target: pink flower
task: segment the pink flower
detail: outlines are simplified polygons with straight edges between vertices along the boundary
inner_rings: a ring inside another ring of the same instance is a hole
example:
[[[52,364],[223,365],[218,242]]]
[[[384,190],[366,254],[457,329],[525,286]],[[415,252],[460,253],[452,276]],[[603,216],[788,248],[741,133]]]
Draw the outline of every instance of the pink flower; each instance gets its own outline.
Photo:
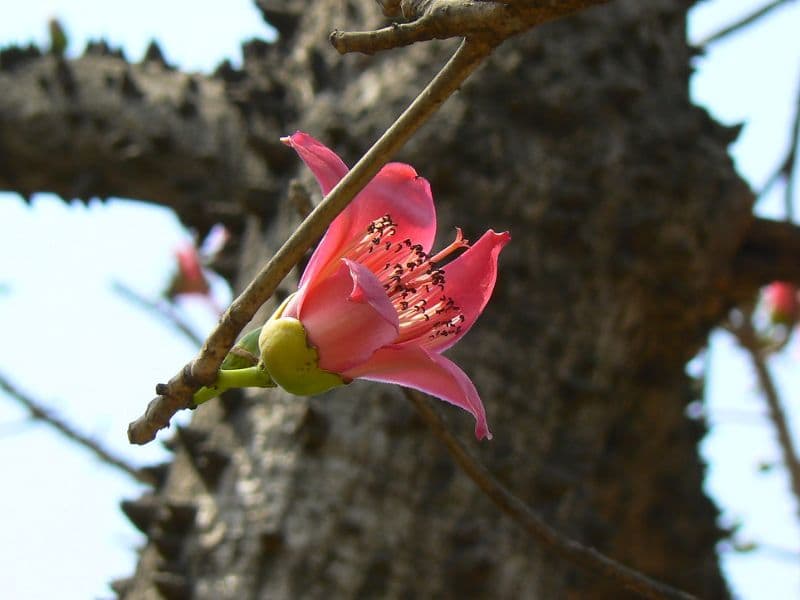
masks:
[[[458,229],[455,241],[437,254],[429,254],[436,230],[436,215],[429,183],[407,164],[388,163],[330,226],[308,263],[296,294],[287,302],[279,316],[301,322],[311,346],[317,350],[319,369],[339,375],[344,382],[361,379],[397,384],[420,390],[469,411],[476,420],[475,433],[478,439],[491,438],[483,405],[473,382],[457,365],[440,354],[460,340],[474,324],[488,302],[496,283],[498,254],[510,239],[510,234],[488,231],[471,247]],[[349,170],[336,154],[306,133],[299,132],[281,141],[294,148],[318,180],[324,194],[328,193]],[[443,266],[443,260],[462,247],[468,250]]]
[[[800,307],[798,303],[797,288],[792,283],[776,281],[767,286],[764,292],[766,308],[773,323],[780,323],[790,325],[794,324],[797,320]]]
[[[198,295],[207,296],[210,292],[210,287],[202,266],[200,257],[195,246],[189,242],[185,242],[175,249],[175,257],[177,264],[177,270],[173,277],[166,295],[171,299],[181,295]]]

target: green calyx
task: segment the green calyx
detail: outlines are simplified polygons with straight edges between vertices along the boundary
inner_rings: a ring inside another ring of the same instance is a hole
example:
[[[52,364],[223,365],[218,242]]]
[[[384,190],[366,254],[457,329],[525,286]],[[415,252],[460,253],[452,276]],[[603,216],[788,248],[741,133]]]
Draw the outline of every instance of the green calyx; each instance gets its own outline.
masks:
[[[287,299],[271,318],[266,322],[261,331],[258,342],[261,355],[261,364],[275,383],[292,394],[304,396],[315,395],[345,384],[340,375],[319,369],[319,358],[317,350],[309,345],[305,329],[298,319],[291,317],[283,317],[282,314],[289,299]]]

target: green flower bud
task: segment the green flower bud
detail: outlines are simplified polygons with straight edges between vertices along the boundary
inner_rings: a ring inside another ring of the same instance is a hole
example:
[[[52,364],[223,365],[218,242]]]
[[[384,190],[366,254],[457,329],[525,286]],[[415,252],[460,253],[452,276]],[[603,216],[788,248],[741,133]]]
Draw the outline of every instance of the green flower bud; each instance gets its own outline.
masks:
[[[258,342],[264,367],[274,382],[287,391],[295,395],[308,396],[321,393],[345,383],[339,375],[320,369],[317,349],[309,346],[305,329],[297,318],[281,316],[288,301],[288,299],[265,324],[261,331]]]

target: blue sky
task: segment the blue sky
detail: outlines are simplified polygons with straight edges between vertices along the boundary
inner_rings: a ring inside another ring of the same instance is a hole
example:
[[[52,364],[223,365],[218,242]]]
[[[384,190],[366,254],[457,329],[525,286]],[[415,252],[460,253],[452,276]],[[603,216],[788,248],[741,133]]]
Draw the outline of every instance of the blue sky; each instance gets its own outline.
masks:
[[[21,387],[140,465],[168,458],[158,444],[132,449],[125,440],[126,423],[141,412],[155,382],[164,380],[195,353],[191,344],[114,293],[110,284],[118,280],[146,295],[157,296],[169,279],[173,249],[188,235],[168,210],[124,200],[68,204],[42,193],[30,208],[12,194],[0,194],[0,220],[5,226],[0,242],[0,282],[11,286],[0,298],[0,370]],[[4,492],[0,498],[0,588],[18,600],[53,597],[69,600],[111,596],[106,583],[133,573],[136,546],[143,541],[117,508],[121,499],[137,497],[144,489],[50,432],[45,426],[28,423],[22,410],[0,394],[0,447]],[[157,38],[168,60],[187,70],[208,71],[226,57],[238,63],[243,39],[272,35],[250,2],[141,1],[137,3],[28,0],[0,21],[0,42],[46,43],[46,19],[57,14],[72,38],[71,53],[79,53],[87,39],[101,37],[124,48],[129,59],[139,59],[151,38]],[[758,188],[785,152],[800,63],[800,7],[795,3],[750,30],[712,48],[706,57],[697,60],[692,95],[724,123],[747,122],[740,139],[732,148],[739,170]],[[775,460],[778,455],[749,366],[725,334],[717,334],[711,355],[710,407],[713,432],[702,448],[712,465],[706,487],[726,501],[726,520],[743,522],[743,536],[797,552],[800,537],[782,469],[760,474],[755,467],[760,460]],[[723,562],[741,598],[795,597],[800,583],[797,565],[770,552],[726,553]],[[761,2],[716,0],[702,3],[692,14],[690,38],[697,39]],[[795,345],[773,362],[788,404],[797,403],[799,349]],[[202,303],[186,306],[188,316],[200,331],[210,327],[215,318]],[[779,189],[758,210],[780,218]],[[182,19],[192,13],[191,28]]]

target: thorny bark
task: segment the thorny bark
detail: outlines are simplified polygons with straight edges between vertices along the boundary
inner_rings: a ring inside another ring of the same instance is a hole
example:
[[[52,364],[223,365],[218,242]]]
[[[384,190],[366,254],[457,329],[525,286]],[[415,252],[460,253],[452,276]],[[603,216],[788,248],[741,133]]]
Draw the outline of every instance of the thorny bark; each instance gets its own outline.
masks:
[[[494,474],[559,528],[648,574],[711,599],[727,595],[715,561],[716,511],[701,491],[702,471],[696,448],[703,426],[684,417],[684,406],[694,398],[682,368],[735,299],[755,289],[757,277],[737,281],[735,267],[744,261],[752,268],[773,249],[768,241],[749,242],[751,195],[735,175],[724,149],[733,136],[688,102],[689,51],[684,40],[685,2],[620,0],[519,37],[503,47],[401,154],[434,185],[443,237],[458,223],[473,239],[488,227],[511,230],[515,239],[504,253],[496,298],[469,338],[452,352],[481,390],[496,438],[475,449]],[[116,588],[130,598],[347,597],[615,597],[619,590],[555,560],[520,536],[456,468],[390,387],[355,384],[320,398],[300,400],[275,391],[208,404],[172,442],[177,454],[165,485],[124,508],[149,539],[134,577]],[[282,35],[277,45],[250,42],[243,71],[224,66],[213,76],[187,76],[152,61],[136,65],[97,51],[73,62],[6,51],[0,62],[0,113],[0,187],[27,193],[44,189],[70,197],[125,195],[173,206],[187,224],[203,229],[221,219],[242,235],[228,253],[228,274],[239,288],[298,222],[285,197],[291,180],[311,181],[294,156],[279,145],[277,137],[302,127],[335,148],[352,164],[436,70],[454,43],[431,43],[372,57],[338,56],[326,42],[331,29],[366,30],[387,24],[372,1],[257,2]],[[447,415],[467,440],[471,424],[452,410]]]

